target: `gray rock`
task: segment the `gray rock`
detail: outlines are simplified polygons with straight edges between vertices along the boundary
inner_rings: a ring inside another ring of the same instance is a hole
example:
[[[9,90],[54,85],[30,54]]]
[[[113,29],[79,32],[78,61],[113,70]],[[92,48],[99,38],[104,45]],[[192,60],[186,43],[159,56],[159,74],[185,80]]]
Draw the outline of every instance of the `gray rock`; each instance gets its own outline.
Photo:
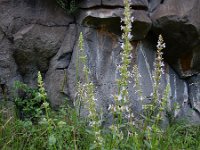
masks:
[[[121,33],[121,27],[120,29],[121,23],[121,19],[123,16],[123,8],[109,9],[99,8],[101,9],[89,10],[85,11],[81,11],[80,15],[78,18],[78,22],[83,25],[92,27],[97,28],[104,28],[110,32],[120,35]],[[132,14],[134,17],[135,18],[133,24],[133,30],[132,34],[134,35],[133,39],[136,40],[140,40],[145,38],[149,31],[151,27],[151,21],[146,11],[142,10],[132,10]]]
[[[37,77],[37,71],[39,70],[42,72],[46,72],[48,69],[49,65],[49,61],[57,52],[65,35],[66,27],[50,27],[46,26],[36,25],[33,24],[23,28],[13,35],[14,37],[14,44],[15,42],[14,48],[15,50],[13,55],[18,66],[19,71],[21,75],[23,75],[24,80],[25,82],[31,84],[29,85],[34,85],[35,80]]]
[[[200,117],[199,112],[195,111],[197,110],[191,109],[192,108],[188,105],[185,105],[181,111],[180,111],[178,116],[176,117],[176,121],[177,121],[189,124],[191,125],[191,124],[195,125],[199,125],[200,123]]]
[[[188,79],[189,91],[189,96],[192,107],[195,111],[199,113],[200,116],[200,74],[196,75],[195,75],[191,77]]]
[[[149,0],[149,11],[151,12],[155,10],[161,3],[162,2],[164,1],[162,0]]]
[[[11,99],[13,95],[12,94],[12,90],[13,84],[15,80],[20,80],[20,76],[18,76],[17,69],[17,67],[15,61],[12,56],[13,54],[12,50],[12,46],[9,40],[3,35],[1,40],[0,41],[0,101],[2,100],[6,100]]]
[[[115,79],[117,78],[116,65],[119,63],[120,43],[117,35],[107,32],[108,31],[96,30],[91,28],[81,27],[82,28],[78,30],[83,32],[84,38],[84,48],[86,52],[86,54],[88,58],[87,64],[90,69],[91,74],[90,78],[94,83],[96,87],[95,90],[96,98],[98,99],[97,103],[99,107],[98,106],[99,109],[103,108],[103,111],[107,112],[107,108],[112,99],[112,94],[114,94],[116,90],[114,87],[116,87]],[[70,98],[74,100],[75,100],[76,96],[77,86],[76,87],[79,78],[81,82],[84,82],[83,78],[83,74],[82,70],[83,66],[82,62],[78,61],[79,56],[78,55],[79,48],[78,45],[78,40],[75,45],[75,46],[71,60],[71,62],[67,70],[67,77],[68,81],[67,84]]]
[[[82,8],[89,8],[97,6],[100,6],[101,4],[101,0],[82,0],[79,5],[81,9]]]
[[[84,43],[86,52],[88,59],[87,65],[90,69],[91,74],[90,78],[95,85],[95,92],[97,100],[98,109],[103,109],[103,112],[107,113],[108,106],[112,103],[113,99],[113,95],[117,94],[117,86],[116,81],[119,76],[116,66],[120,64],[120,54],[119,56],[121,50],[120,45],[120,37],[114,34],[112,34],[106,31],[99,30],[99,31],[89,28],[81,28],[84,34]],[[162,96],[167,83],[170,83],[171,90],[169,94],[170,98],[168,102],[168,111],[173,114],[174,118],[178,118],[183,117],[181,112],[183,111],[185,107],[190,107],[188,104],[188,89],[186,81],[182,80],[178,76],[170,67],[166,62],[165,74],[162,77],[161,86],[161,90],[160,92]],[[155,57],[155,51],[154,53],[155,46],[152,45],[152,41],[150,39],[140,42],[136,42],[136,46],[133,52],[134,56],[132,61],[132,65],[138,63],[139,71],[142,77],[140,81],[144,96],[147,99],[151,97],[153,82],[152,78],[153,64]],[[84,83],[82,76],[82,65],[77,65],[77,61],[78,57],[77,54],[79,49],[77,43],[76,44],[71,61],[71,62],[67,71],[67,77],[68,81],[67,84],[70,98],[75,100],[76,96],[75,91],[77,91],[76,86],[77,82],[77,71],[75,72],[77,66],[79,66],[78,72],[80,81]],[[129,87],[130,99],[133,105],[133,109],[137,112],[141,111],[142,106],[134,87],[134,82],[131,80]],[[174,109],[175,105],[179,105],[179,109]]]
[[[199,22],[200,16],[199,9],[200,4],[200,0],[193,0],[189,1],[179,0],[176,1],[172,0],[167,0],[162,4],[152,13],[151,17],[153,21],[153,29],[155,33],[163,33],[167,46],[165,57],[166,57],[168,62],[176,69],[180,76],[185,77],[190,76],[196,73],[196,68],[192,67],[191,63],[195,64],[198,62],[195,58],[194,60],[193,57],[199,57],[197,53],[194,54],[195,49],[199,48],[200,41],[199,37],[200,33],[200,20]]]
[[[50,63],[49,68],[45,76],[46,89],[48,94],[49,100],[54,108],[56,108],[62,104],[63,104],[64,100],[68,97],[68,93],[67,89],[68,89],[67,85],[68,79],[67,69],[71,61],[71,56],[73,49],[74,51],[75,40],[77,39],[76,26],[76,25],[71,24],[73,25],[70,25],[66,32],[68,34],[66,34],[61,46],[59,50],[55,56],[51,59]],[[74,70],[75,72],[75,67]]]
[[[63,10],[58,7],[55,2],[51,1],[41,1],[37,0],[33,1],[19,0],[2,0],[0,3],[0,100],[5,99],[13,99],[12,88],[15,81],[18,80],[23,81],[28,84],[32,86],[36,86],[37,75],[38,69],[44,73],[48,70],[49,66],[49,62],[51,58],[55,55],[60,47],[66,31],[68,25],[74,21],[72,16],[65,14]]]
[[[134,18],[133,26],[132,35],[134,36],[133,39],[136,40],[140,40],[145,39],[145,38],[147,35],[151,27],[152,23],[149,17],[148,16],[147,12],[146,12],[142,10],[137,10],[133,12],[133,15],[135,19]]]

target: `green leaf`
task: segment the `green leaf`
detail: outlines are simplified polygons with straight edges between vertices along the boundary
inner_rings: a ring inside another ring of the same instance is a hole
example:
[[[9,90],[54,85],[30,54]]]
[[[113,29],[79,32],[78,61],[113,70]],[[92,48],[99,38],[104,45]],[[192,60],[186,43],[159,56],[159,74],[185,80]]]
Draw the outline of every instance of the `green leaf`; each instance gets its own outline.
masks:
[[[90,150],[93,150],[97,148],[97,145],[96,144],[92,144],[90,147]]]
[[[144,142],[148,149],[152,149],[152,146],[148,141],[144,140]]]

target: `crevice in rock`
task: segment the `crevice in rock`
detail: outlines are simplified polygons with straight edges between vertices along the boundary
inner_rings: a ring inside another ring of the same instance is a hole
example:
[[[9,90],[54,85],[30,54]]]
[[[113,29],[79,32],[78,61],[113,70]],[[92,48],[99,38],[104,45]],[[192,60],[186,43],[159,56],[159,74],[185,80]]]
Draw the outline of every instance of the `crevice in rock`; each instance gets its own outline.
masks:
[[[13,36],[12,36],[7,33],[5,33],[7,32],[2,29],[1,31],[3,34],[2,41],[3,41],[5,37],[9,42],[13,44],[14,43],[14,39]]]
[[[35,22],[37,23],[31,23],[26,25],[38,25],[46,27],[68,27],[72,24],[74,24],[74,20],[73,22],[71,22],[65,25],[66,24],[61,25],[63,24],[55,24],[51,25]]]
[[[98,18],[90,16],[86,17],[83,21],[83,24],[87,25],[96,29],[105,29],[105,30],[110,32],[111,33],[115,34],[119,36],[121,35],[121,30],[120,26],[121,24],[120,20],[121,21],[120,17],[116,17],[104,18]]]
[[[79,8],[82,10],[91,10],[106,9],[116,9],[120,8],[124,9],[124,7],[119,5],[112,6],[106,5],[103,5],[99,6],[95,6],[87,8]],[[148,9],[148,7],[141,5],[132,5],[131,8],[135,10],[143,10],[147,11]]]
[[[5,83],[0,83],[1,90],[4,100],[7,100],[7,89],[6,91],[7,87]]]
[[[196,115],[197,113],[200,118],[200,111],[196,108],[193,106],[192,97],[191,92],[192,94],[192,91],[191,86],[195,85],[198,86],[198,82],[196,83],[192,82],[191,84],[189,81],[190,78],[195,76],[197,75],[192,75],[192,76],[185,78],[186,84],[187,82],[188,92],[188,104],[190,108],[196,112]]]
[[[76,45],[76,41],[73,42],[73,46],[72,46],[72,52],[71,52],[71,56],[69,60],[69,65],[68,66],[70,66],[71,60],[72,60],[72,56],[73,56],[74,50]],[[77,29],[75,30],[75,39],[78,39],[78,37],[79,36],[77,32]],[[77,28],[77,27],[76,27]]]
[[[188,99],[188,104],[190,107],[191,108],[192,108],[192,104],[189,93],[190,91],[190,85],[187,80],[185,80],[186,82],[187,87]]]

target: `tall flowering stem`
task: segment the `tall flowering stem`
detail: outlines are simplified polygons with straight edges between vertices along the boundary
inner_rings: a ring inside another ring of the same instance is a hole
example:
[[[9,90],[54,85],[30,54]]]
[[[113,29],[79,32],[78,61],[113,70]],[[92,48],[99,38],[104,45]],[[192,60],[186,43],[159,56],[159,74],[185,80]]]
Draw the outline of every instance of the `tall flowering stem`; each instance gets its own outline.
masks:
[[[141,74],[140,76],[139,70],[137,65],[134,65],[133,68],[134,84],[134,86],[136,91],[135,92],[138,96],[140,101],[142,102],[140,103],[143,103],[144,97],[143,98],[143,93],[140,82]]]
[[[159,88],[160,84],[161,76],[163,73],[163,69],[164,65],[163,60],[163,56],[162,58],[163,53],[162,51],[165,47],[165,45],[162,35],[159,35],[159,37],[157,45],[157,55],[154,66],[153,79],[153,84],[154,82],[153,89],[153,102],[154,104],[159,103],[160,103],[159,98]]]
[[[118,147],[118,143],[120,143],[123,139],[125,134],[124,134],[123,130],[120,130],[124,127],[124,123],[128,125],[133,122],[133,115],[130,110],[129,105],[129,97],[128,90],[129,78],[131,77],[131,73],[129,70],[131,62],[131,56],[132,46],[130,42],[132,38],[131,32],[132,28],[133,17],[131,17],[131,11],[130,0],[124,0],[124,14],[123,12],[124,18],[120,20],[124,25],[121,26],[122,33],[123,31],[122,38],[123,42],[121,46],[122,50],[123,50],[121,54],[121,62],[119,66],[117,68],[119,72],[120,76],[118,80],[117,79],[118,87],[118,91],[117,95],[114,96],[114,104],[111,104],[108,109],[112,112],[114,119],[112,126],[110,126],[111,132],[113,136],[115,143],[113,146],[113,149]],[[126,130],[130,130],[127,127]]]
[[[130,41],[132,38],[131,32],[132,28],[133,17],[131,17],[131,11],[130,0],[124,0],[124,14],[123,12],[124,18],[120,21],[124,23],[125,24],[121,26],[122,33],[123,31],[122,38],[123,42],[121,46],[121,47],[123,50],[121,54],[121,65],[118,66],[119,74],[120,72],[120,77],[118,80],[118,95],[114,97],[116,108],[115,110],[121,114],[122,116],[122,113],[128,114],[130,112],[128,106],[128,98],[129,100],[128,90],[129,78],[131,77],[131,73],[129,70],[132,56],[131,58],[131,56],[132,46],[130,42]]]
[[[160,94],[160,87],[161,77],[164,72],[163,71],[164,64],[163,59],[163,54],[162,50],[165,48],[165,44],[162,35],[159,35],[157,46],[157,55],[154,63],[153,80],[153,85],[152,102],[150,104],[146,104],[145,103],[144,108],[146,115],[144,115],[148,118],[147,120],[151,121],[151,119],[156,120],[161,120],[161,110],[159,109],[163,109],[163,104],[165,103],[167,103],[162,101],[162,98]]]
[[[119,66],[120,78],[118,81],[119,89],[120,87],[119,91],[123,89],[124,86],[126,88],[128,85],[128,81],[131,74],[129,70],[128,71],[131,61],[131,54],[132,46],[130,42],[130,41],[132,38],[131,31],[132,27],[133,17],[131,17],[131,14],[130,9],[131,11],[129,0],[124,0],[125,9],[124,12],[124,19],[122,19],[122,22],[124,22],[124,26],[121,26],[122,32],[123,30],[122,38],[123,42],[121,46],[123,50],[123,52],[121,54],[121,66]]]
[[[89,121],[89,125],[91,128],[95,137],[94,143],[93,147],[102,147],[103,141],[103,139],[101,135],[100,128],[101,123],[96,109],[96,101],[94,91],[94,85],[89,79],[89,69],[86,64],[87,60],[87,56],[85,54],[83,40],[83,35],[84,34],[80,33],[79,40],[79,46],[80,52],[79,59],[83,66],[83,69],[84,83],[79,82],[78,85],[78,91],[79,99],[83,101],[84,105],[84,106],[88,111],[89,115],[88,116]]]
[[[38,85],[38,89],[39,87],[38,91],[39,89],[38,96],[42,99],[43,105],[43,106],[45,109],[45,111],[47,119],[49,119],[49,111],[50,107],[49,109],[49,103],[47,101],[47,94],[44,87],[44,84],[41,73],[42,72],[38,71],[38,80],[37,78]]]
[[[160,136],[163,131],[161,130],[159,126],[160,122],[163,118],[162,117],[164,110],[166,106],[167,101],[169,97],[169,92],[170,88],[169,84],[167,85],[163,96],[159,93],[161,93],[160,89],[161,79],[163,72],[164,63],[163,62],[163,54],[162,50],[165,48],[165,44],[162,35],[159,35],[157,46],[157,51],[155,60],[154,64],[153,77],[152,75],[153,81],[153,93],[151,94],[152,98],[152,101],[149,103],[143,105],[144,113],[144,117],[143,115],[141,116],[145,118],[144,119],[143,125],[142,123],[144,134],[144,138],[146,138],[152,147],[158,147],[158,141],[160,140]]]
[[[80,61],[83,65],[83,69],[84,77],[85,82],[88,83],[89,81],[89,69],[86,64],[87,62],[87,57],[84,50],[84,43],[83,45],[84,40],[83,39],[83,35],[81,31],[79,38],[79,45],[80,53],[79,57]]]

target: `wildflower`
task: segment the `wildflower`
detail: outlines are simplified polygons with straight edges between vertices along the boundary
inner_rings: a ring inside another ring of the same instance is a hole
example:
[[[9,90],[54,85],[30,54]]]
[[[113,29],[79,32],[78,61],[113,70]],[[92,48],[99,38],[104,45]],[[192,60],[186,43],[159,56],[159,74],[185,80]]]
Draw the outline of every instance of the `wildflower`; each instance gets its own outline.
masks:
[[[122,31],[123,29],[124,31],[124,26],[123,25],[120,26]],[[120,21],[123,22],[123,20]]]
[[[121,46],[122,49],[124,49],[124,43],[122,43]]]
[[[133,16],[130,18],[131,22],[135,21],[134,20],[134,16]]]
[[[95,98],[94,89],[95,91],[94,85],[93,83],[89,81],[89,77],[90,71],[86,64],[87,60],[87,58],[85,54],[84,55],[83,42],[83,36],[81,32],[79,38],[79,42],[80,54],[81,54],[79,58],[81,61],[83,65],[83,71],[85,80],[85,83],[81,84],[82,88],[78,88],[79,91],[78,92],[81,97],[80,98],[83,102],[85,107],[88,111],[89,114],[88,117],[90,121],[89,120],[89,125],[92,129],[92,130],[95,134],[95,139],[93,142],[99,146],[102,144],[103,139],[101,138],[100,129],[100,125],[101,121],[99,119],[96,108],[96,103],[97,99]]]
[[[164,49],[166,46],[162,37],[162,35],[159,35],[159,39],[157,43],[157,49]]]
[[[133,36],[132,36],[130,32],[128,34],[128,39],[131,40]]]
[[[113,106],[115,105],[110,104],[108,108],[108,110],[116,111],[115,107]]]
[[[158,101],[159,95],[158,89],[160,84],[161,76],[164,72],[163,70],[164,62],[163,64],[163,59],[162,54],[163,56],[162,49],[165,48],[165,45],[162,35],[159,35],[159,37],[157,47],[157,55],[156,60],[154,64],[154,69],[155,67],[153,74],[153,82],[154,80],[153,89],[153,100],[155,105],[156,101]]]
[[[120,101],[122,100],[122,95],[120,93],[117,97],[117,100]]]

